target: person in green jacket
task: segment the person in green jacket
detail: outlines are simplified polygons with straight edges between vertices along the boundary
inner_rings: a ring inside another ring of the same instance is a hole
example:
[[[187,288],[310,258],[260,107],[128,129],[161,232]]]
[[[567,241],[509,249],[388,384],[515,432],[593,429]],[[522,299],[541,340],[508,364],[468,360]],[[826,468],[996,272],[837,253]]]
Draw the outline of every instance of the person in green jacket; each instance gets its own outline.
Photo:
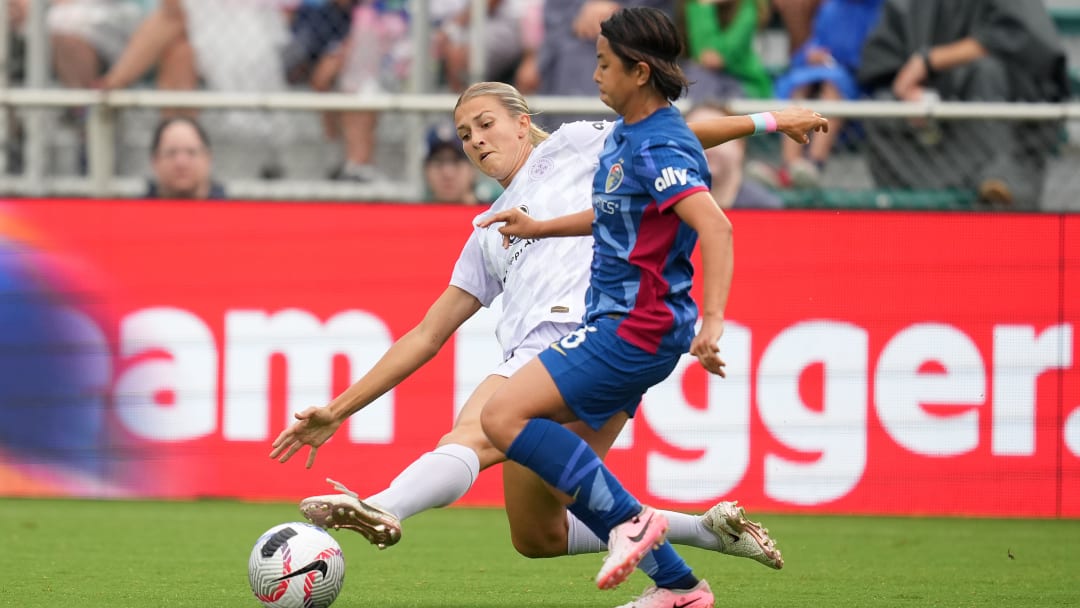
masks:
[[[772,78],[754,47],[754,35],[768,17],[768,3],[763,0],[683,0],[680,4],[690,60],[711,74],[726,75],[736,80],[741,87],[743,96],[751,98],[773,98]],[[718,81],[712,77],[703,77],[702,70],[691,70],[688,76],[704,88],[716,88]],[[716,97],[734,97],[729,91],[705,91],[705,95]],[[696,97],[695,92],[691,86],[691,97]]]

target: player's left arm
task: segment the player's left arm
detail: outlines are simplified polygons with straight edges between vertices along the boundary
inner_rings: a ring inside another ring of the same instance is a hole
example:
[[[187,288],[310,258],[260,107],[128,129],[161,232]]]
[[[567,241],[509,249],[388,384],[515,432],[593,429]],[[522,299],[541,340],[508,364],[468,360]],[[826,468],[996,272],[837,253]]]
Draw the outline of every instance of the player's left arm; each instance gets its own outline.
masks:
[[[720,357],[718,342],[724,330],[724,315],[733,273],[733,226],[708,191],[697,191],[677,202],[673,209],[680,219],[696,231],[701,252],[703,285],[702,326],[692,342],[690,351],[709,372],[725,377],[724,362]]]
[[[706,120],[689,122],[688,126],[700,142],[703,148],[710,148],[732,140],[755,135],[755,123],[749,114],[739,116],[728,116]],[[819,114],[807,108],[794,106],[770,112],[776,121],[777,131],[786,135],[794,141],[804,144],[809,143],[809,133],[816,131],[827,132],[829,127],[828,120]]]

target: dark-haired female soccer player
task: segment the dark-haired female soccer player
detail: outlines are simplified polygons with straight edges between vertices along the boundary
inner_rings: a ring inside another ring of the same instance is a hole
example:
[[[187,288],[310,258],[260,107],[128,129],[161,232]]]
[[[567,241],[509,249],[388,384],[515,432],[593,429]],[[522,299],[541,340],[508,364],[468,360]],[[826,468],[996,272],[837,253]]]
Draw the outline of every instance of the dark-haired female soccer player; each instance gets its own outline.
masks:
[[[608,539],[609,553],[596,578],[598,587],[610,590],[625,580],[639,563],[656,584],[629,607],[713,606],[714,597],[706,581],[698,579],[665,537],[669,525],[664,514],[640,503],[628,493],[588,444],[563,424],[582,421],[595,431],[634,412],[646,390],[666,378],[687,350],[711,373],[724,376],[724,364],[718,354],[733,266],[733,231],[730,223],[710,194],[710,175],[701,145],[673,104],[689,86],[677,62],[683,47],[674,24],[660,11],[644,8],[621,9],[601,25],[594,78],[603,101],[620,115],[605,144],[593,182],[593,206],[589,210],[540,221],[517,209],[502,211],[479,222],[481,228],[503,222],[498,229],[506,241],[592,234],[594,248],[584,324],[525,364],[484,404],[480,424],[491,442],[509,458],[531,470],[566,497],[569,510],[600,537]],[[690,294],[693,276],[692,251],[700,241],[704,297],[700,329],[694,334],[700,311]]]

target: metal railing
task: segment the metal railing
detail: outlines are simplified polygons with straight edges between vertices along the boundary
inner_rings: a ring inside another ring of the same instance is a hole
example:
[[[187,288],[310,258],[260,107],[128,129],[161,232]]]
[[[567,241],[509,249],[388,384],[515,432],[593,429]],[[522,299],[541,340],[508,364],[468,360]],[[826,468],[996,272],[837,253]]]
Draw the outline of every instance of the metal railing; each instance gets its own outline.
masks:
[[[0,108],[42,109],[47,108],[85,108],[87,112],[87,176],[56,179],[45,175],[42,150],[34,150],[27,162],[27,171],[21,176],[0,175],[0,193],[41,196],[52,195],[124,196],[132,194],[131,179],[116,175],[115,143],[118,112],[137,109],[185,108],[202,110],[233,109],[292,112],[305,111],[364,110],[401,113],[413,117],[447,115],[457,99],[453,94],[406,94],[358,96],[354,94],[297,92],[273,93],[171,92],[148,90],[123,90],[113,91],[9,88],[0,91]],[[932,118],[946,120],[990,119],[1035,121],[1050,120],[1080,121],[1080,103],[975,103],[941,102],[922,104],[876,101],[852,102],[807,102],[808,106],[835,118]],[[399,183],[351,184],[277,182],[274,187],[286,199],[299,194],[307,198],[379,198],[391,200],[418,200],[421,160],[418,146],[406,146],[402,162],[407,171]],[[597,98],[537,96],[528,101],[537,112],[556,115],[611,114]],[[784,107],[789,103],[777,100],[732,100],[730,110],[741,114]],[[246,184],[241,180],[229,186],[237,198],[267,189],[265,183]],[[409,121],[407,138],[419,143],[423,135],[421,121]],[[27,141],[29,146],[40,148],[40,142]]]

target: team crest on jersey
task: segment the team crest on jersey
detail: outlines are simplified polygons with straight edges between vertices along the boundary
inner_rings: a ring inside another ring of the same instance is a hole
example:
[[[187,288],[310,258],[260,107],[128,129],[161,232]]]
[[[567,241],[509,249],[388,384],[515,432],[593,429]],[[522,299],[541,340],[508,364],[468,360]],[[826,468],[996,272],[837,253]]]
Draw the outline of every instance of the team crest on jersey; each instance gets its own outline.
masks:
[[[532,165],[529,171],[529,177],[533,180],[540,180],[550,172],[554,166],[554,162],[548,157],[542,157],[535,160]]]
[[[624,176],[624,172],[621,163],[616,163],[610,168],[605,184],[605,193],[610,193],[616,190],[621,185]]]

